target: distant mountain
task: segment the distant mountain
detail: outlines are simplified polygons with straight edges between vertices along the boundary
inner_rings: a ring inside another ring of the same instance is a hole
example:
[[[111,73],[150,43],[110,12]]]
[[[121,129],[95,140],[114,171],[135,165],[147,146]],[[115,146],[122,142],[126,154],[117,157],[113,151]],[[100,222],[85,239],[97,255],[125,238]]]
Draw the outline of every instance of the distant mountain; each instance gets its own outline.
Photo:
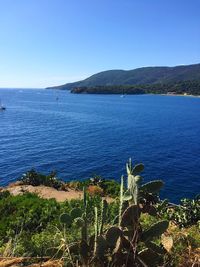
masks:
[[[77,87],[88,87],[101,86],[130,85],[153,84],[166,84],[176,82],[189,81],[200,81],[200,64],[195,64],[191,65],[184,65],[172,67],[144,67],[126,71],[124,70],[110,70],[101,72],[93,75],[89,77],[84,80],[72,83],[68,83],[60,86],[49,87],[46,89],[55,89],[70,90]]]

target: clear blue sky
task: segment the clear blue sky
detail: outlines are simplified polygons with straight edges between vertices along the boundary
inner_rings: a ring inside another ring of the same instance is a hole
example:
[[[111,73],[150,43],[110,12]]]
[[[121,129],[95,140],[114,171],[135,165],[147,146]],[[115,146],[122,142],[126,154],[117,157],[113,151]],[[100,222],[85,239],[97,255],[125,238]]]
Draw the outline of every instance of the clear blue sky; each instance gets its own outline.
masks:
[[[0,0],[0,87],[43,87],[62,84],[68,82],[77,81],[97,72],[110,69],[132,69],[144,66],[191,64],[200,63],[200,0]]]

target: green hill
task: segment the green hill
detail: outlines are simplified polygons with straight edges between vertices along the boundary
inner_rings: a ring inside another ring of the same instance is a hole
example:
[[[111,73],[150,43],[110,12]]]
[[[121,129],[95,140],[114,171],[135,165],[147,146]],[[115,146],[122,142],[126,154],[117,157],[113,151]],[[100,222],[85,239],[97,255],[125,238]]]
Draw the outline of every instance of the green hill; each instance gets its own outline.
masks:
[[[46,89],[55,89],[70,90],[74,88],[81,87],[109,86],[124,85],[139,85],[146,84],[144,85],[161,84],[168,84],[180,82],[185,81],[200,81],[200,64],[195,64],[191,65],[185,65],[173,67],[147,67],[139,68],[132,70],[124,71],[126,70],[110,70],[101,72],[93,75],[84,80],[72,83],[68,83],[60,86],[49,87]]]

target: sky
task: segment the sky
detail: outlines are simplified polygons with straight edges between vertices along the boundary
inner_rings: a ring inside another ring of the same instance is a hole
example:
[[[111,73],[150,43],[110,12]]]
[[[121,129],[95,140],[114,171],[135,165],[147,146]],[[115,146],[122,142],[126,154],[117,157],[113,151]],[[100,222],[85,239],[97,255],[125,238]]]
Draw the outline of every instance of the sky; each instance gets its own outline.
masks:
[[[123,69],[127,70],[147,66],[170,66],[200,63],[200,0],[0,0],[0,87],[21,88],[42,88],[81,80],[91,75],[101,71],[113,69]]]

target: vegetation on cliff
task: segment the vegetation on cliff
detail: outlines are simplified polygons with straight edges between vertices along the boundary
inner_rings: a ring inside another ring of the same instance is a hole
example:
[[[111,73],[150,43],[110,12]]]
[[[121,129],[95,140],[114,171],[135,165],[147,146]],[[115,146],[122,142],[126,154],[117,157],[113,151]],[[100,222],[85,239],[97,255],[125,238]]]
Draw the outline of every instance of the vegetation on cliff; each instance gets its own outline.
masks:
[[[16,256],[33,257],[48,257],[56,259],[61,259],[63,266],[145,266],[198,266],[199,262],[200,244],[199,232],[200,206],[199,196],[193,200],[185,200],[179,205],[173,205],[166,200],[160,201],[159,192],[163,185],[162,180],[156,180],[143,184],[141,173],[144,168],[143,164],[132,165],[131,160],[127,165],[127,177],[121,177],[121,183],[105,180],[97,176],[82,182],[76,181],[67,183],[67,186],[81,191],[83,185],[83,199],[67,201],[59,203],[52,199],[48,200],[40,198],[36,195],[28,193],[17,196],[13,196],[3,189],[0,193],[0,255],[4,257]],[[100,196],[99,192],[113,196],[113,200],[110,204]],[[34,181],[37,176],[34,172]],[[94,189],[91,194],[90,187]]]
[[[146,84],[131,85],[105,86],[80,87],[76,87],[71,90],[72,93],[76,93],[81,94],[81,93],[96,94],[165,94],[169,93],[174,94],[181,94],[196,95],[200,95],[200,81],[189,80],[187,81],[168,83]]]

